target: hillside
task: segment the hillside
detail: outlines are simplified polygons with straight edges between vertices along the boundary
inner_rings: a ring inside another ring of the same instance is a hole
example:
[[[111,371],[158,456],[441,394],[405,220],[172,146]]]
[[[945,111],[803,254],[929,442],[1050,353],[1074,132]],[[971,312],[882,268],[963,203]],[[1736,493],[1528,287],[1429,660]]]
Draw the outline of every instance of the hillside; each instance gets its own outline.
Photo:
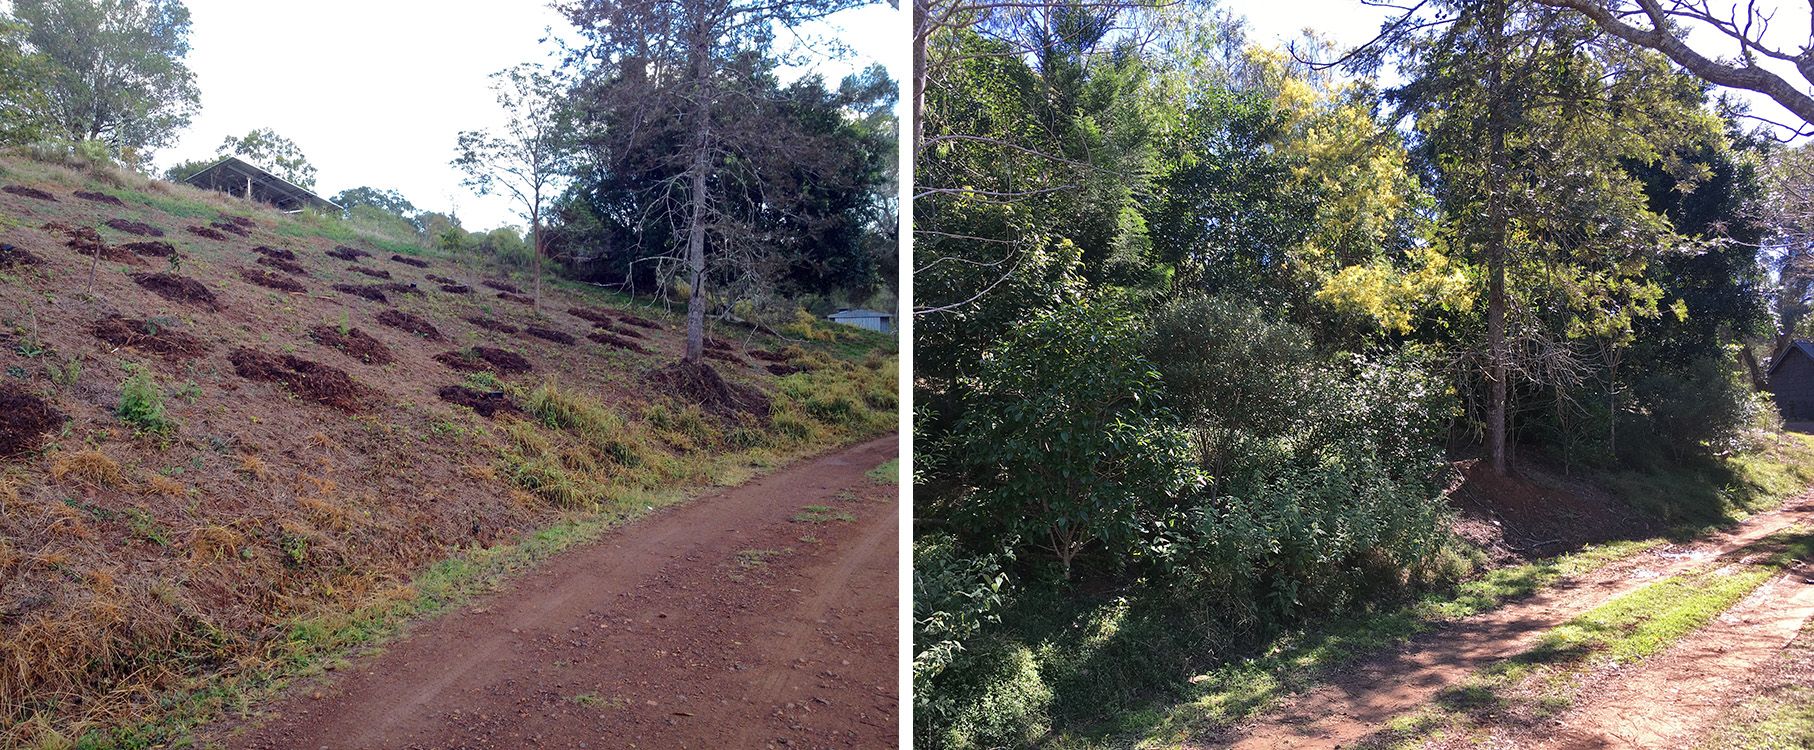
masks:
[[[329,654],[393,633],[402,619],[439,609],[514,570],[629,517],[681,499],[693,488],[736,483],[769,468],[894,428],[895,345],[885,337],[796,323],[790,341],[741,326],[715,325],[712,363],[724,380],[672,367],[685,344],[677,315],[591,286],[549,281],[538,314],[522,278],[436,256],[408,239],[365,234],[332,218],[277,213],[238,199],[117,173],[0,156],[0,631],[0,746],[147,742],[255,699]]]

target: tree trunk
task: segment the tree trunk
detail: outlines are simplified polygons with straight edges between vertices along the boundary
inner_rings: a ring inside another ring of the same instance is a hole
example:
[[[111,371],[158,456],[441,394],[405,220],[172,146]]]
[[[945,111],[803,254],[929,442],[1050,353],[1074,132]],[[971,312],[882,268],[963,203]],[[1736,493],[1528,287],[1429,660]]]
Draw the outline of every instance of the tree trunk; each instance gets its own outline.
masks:
[[[689,172],[691,206],[688,230],[687,264],[689,272],[689,295],[687,311],[687,336],[683,361],[691,363],[702,362],[704,354],[704,335],[706,264],[704,245],[704,217],[710,149],[709,47],[701,24],[692,41],[693,69],[695,99],[693,152]]]
[[[1488,352],[1487,375],[1491,390],[1487,429],[1487,450],[1490,464],[1495,475],[1506,476],[1509,472],[1507,453],[1508,348],[1506,338],[1505,308],[1506,234],[1507,221],[1504,203],[1505,155],[1504,69],[1506,62],[1505,28],[1507,12],[1503,0],[1499,0],[1489,8],[1492,37],[1488,54],[1492,56],[1487,81],[1488,104],[1489,150],[1487,185],[1488,233],[1486,248],[1488,272]]]
[[[911,122],[913,128],[911,146],[912,163],[917,168],[919,154],[923,136],[923,116],[925,91],[929,73],[927,65],[929,38],[933,30],[927,26],[930,22],[928,5],[932,0],[913,0],[912,73],[913,77]]]
[[[532,309],[538,314],[541,310],[540,303],[542,299],[542,269],[543,233],[538,209],[532,211],[532,268],[533,302]]]

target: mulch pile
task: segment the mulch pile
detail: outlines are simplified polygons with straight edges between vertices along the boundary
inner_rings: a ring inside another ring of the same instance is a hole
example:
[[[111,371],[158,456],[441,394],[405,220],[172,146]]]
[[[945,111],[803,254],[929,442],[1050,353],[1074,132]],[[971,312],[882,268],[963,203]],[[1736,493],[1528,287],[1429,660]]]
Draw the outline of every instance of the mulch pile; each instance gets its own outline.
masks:
[[[168,242],[154,240],[128,243],[120,247],[137,255],[156,257],[170,257],[176,255],[176,248]]]
[[[596,331],[588,335],[589,339],[596,342],[632,351],[641,354],[647,354],[651,352],[637,342],[606,331]]]
[[[247,237],[250,233],[246,227],[251,225],[249,221],[242,225],[237,219],[232,221],[222,221],[212,222],[209,226],[215,229],[242,237]]]
[[[534,301],[532,298],[522,295],[509,292],[500,292],[497,296],[501,299],[524,305],[533,305]]]
[[[768,350],[760,349],[752,349],[747,352],[749,356],[762,361],[779,363],[788,361],[792,358],[785,354]]]
[[[454,279],[434,274],[425,274],[425,278],[430,281],[442,284],[459,284],[460,282]]]
[[[601,327],[608,327],[614,322],[615,318],[607,312],[594,308],[575,307],[568,310],[569,314],[573,315]]]
[[[8,185],[0,190],[10,194],[18,195],[53,202],[58,202],[57,198],[53,195],[45,191],[38,189],[24,186],[14,185]]]
[[[300,276],[309,276],[308,272],[299,264],[271,256],[264,256],[257,260],[257,264],[278,269],[287,273]]]
[[[225,234],[213,228],[191,225],[185,228],[188,232],[205,238],[223,241],[229,239]]]
[[[195,337],[147,320],[125,318],[119,315],[111,315],[97,321],[90,326],[90,333],[100,340],[117,347],[129,347],[163,356],[179,358],[191,358],[206,353],[208,346]]]
[[[568,346],[573,345],[576,341],[575,337],[564,332],[535,326],[526,326],[525,333],[546,340]]]
[[[168,273],[139,273],[132,276],[136,283],[158,295],[174,301],[189,303],[215,310],[223,308],[213,293],[202,284],[192,279]]]
[[[381,324],[409,332],[433,341],[441,341],[446,340],[434,325],[425,319],[396,309],[390,309],[382,312],[377,316],[377,321]]]
[[[393,277],[388,271],[371,269],[357,266],[349,266],[348,270],[371,277],[389,280]]]
[[[30,252],[9,244],[0,244],[0,269],[8,269],[19,266],[34,265],[42,265],[42,259]]]
[[[702,337],[703,346],[709,350],[732,351],[732,346],[729,342],[709,336]]]
[[[426,268],[430,267],[430,263],[422,260],[411,258],[397,254],[393,254],[390,258],[392,261],[419,268]]]
[[[46,230],[63,232],[67,237],[66,246],[85,257],[94,257],[98,255],[101,259],[133,265],[144,265],[143,261],[136,255],[126,249],[107,245],[95,229],[84,227],[73,227],[53,222],[45,225]]]
[[[483,280],[481,283],[485,286],[498,291],[516,294],[521,294],[523,290],[516,286],[507,282],[496,280]]]
[[[520,413],[520,409],[510,400],[507,394],[500,392],[482,392],[456,385],[451,385],[439,389],[438,396],[445,401],[470,408],[485,417],[492,418],[497,412],[512,413]]]
[[[618,316],[619,321],[626,324],[654,330],[665,330],[665,326],[654,321],[625,313],[620,313]]]
[[[508,351],[482,346],[476,346],[468,351],[450,351],[435,356],[435,360],[457,371],[468,372],[491,371],[499,374],[515,374],[529,372],[532,368],[530,363],[520,355]]]
[[[372,288],[385,292],[420,295],[424,293],[412,283],[395,283],[381,284],[376,285]]]
[[[455,294],[468,294],[472,293],[471,287],[459,284],[443,284],[439,287],[443,292]]]
[[[508,334],[515,334],[520,331],[517,327],[504,322],[493,319],[476,316],[466,317],[465,320],[481,328],[496,332]]]
[[[117,218],[106,221],[104,226],[126,233],[140,236],[163,237],[166,233],[158,228],[145,223]]]
[[[286,292],[299,293],[306,293],[306,287],[290,278],[261,269],[240,268],[236,269],[243,279],[256,285]]]
[[[360,257],[369,257],[370,253],[343,245],[338,245],[327,253],[329,256],[349,261],[357,262]]]
[[[707,411],[723,417],[746,415],[763,421],[768,418],[771,405],[769,397],[757,389],[727,382],[708,363],[680,361],[645,376],[645,381],[660,392],[698,404]]]
[[[367,364],[384,365],[394,361],[394,356],[384,344],[356,328],[349,328],[344,333],[336,326],[316,325],[309,328],[310,337],[319,344],[337,349]]]
[[[377,395],[339,369],[290,355],[274,355],[247,348],[235,348],[228,356],[238,375],[251,380],[280,383],[302,398],[349,412],[364,411]]]
[[[706,348],[704,353],[707,358],[715,359],[728,362],[739,365],[747,366],[748,362],[729,351],[721,349]]]
[[[13,383],[0,383],[0,457],[8,457],[30,452],[42,446],[50,433],[60,428],[65,419],[64,415],[45,401],[30,393],[21,385]]]
[[[293,262],[298,260],[297,254],[287,248],[281,249],[260,245],[252,248],[253,252],[269,257]]]
[[[388,297],[380,290],[373,287],[348,284],[334,284],[331,288],[337,291],[369,300],[382,303],[388,303]]]
[[[225,216],[226,220],[235,225],[247,228],[251,228],[256,227],[256,222],[249,218],[240,216]]]
[[[765,369],[770,373],[776,376],[781,377],[801,372],[805,372],[806,368],[784,363],[774,363],[766,366]]]
[[[77,197],[84,200],[118,206],[124,206],[124,202],[114,196],[102,193],[90,191],[77,190],[73,193]]]

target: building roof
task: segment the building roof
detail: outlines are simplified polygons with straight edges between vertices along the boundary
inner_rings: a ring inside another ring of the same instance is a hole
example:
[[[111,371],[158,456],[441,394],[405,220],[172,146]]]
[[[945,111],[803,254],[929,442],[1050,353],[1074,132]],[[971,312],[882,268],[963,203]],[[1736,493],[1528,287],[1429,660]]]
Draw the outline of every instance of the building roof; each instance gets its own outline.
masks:
[[[844,309],[827,316],[834,319],[843,318],[872,318],[881,317],[890,318],[894,317],[894,313],[865,309]]]
[[[1794,340],[1790,346],[1772,360],[1768,374],[1773,375],[1777,368],[1788,359],[1788,355],[1791,351],[1798,350],[1810,360],[1814,360],[1814,344],[1806,340]]]
[[[244,197],[249,179],[251,186],[251,199],[273,205],[287,213],[307,208],[339,212],[341,207],[304,188],[287,181],[259,167],[236,157],[229,156],[185,178],[183,182],[199,187],[226,192]]]

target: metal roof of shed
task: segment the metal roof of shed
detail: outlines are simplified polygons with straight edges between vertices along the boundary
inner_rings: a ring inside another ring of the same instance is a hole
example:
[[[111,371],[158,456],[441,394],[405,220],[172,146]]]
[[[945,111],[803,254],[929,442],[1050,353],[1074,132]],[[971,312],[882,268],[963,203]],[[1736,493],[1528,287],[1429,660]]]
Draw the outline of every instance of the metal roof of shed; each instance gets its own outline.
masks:
[[[296,185],[237,157],[229,156],[183,179],[184,182],[198,187],[226,192],[273,205],[287,213],[309,208],[339,212],[340,206],[319,196],[305,188]],[[249,180],[251,196],[246,195]]]

